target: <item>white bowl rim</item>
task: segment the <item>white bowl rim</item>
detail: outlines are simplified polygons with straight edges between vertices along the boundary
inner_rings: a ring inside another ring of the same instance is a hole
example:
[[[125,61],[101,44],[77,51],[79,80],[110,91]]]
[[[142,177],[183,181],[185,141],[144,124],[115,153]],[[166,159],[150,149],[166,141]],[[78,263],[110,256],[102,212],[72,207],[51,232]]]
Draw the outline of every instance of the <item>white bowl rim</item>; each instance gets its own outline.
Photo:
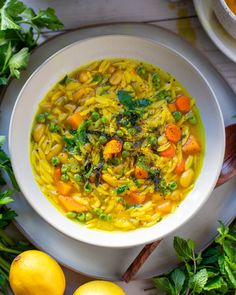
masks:
[[[8,142],[9,150],[12,160],[12,166],[14,171],[16,171],[15,166],[14,158],[14,154],[12,148],[12,127],[14,119],[14,115],[21,97],[25,89],[31,81],[32,78],[50,61],[56,56],[70,48],[79,44],[93,39],[116,37],[130,38],[130,37],[149,42],[158,44],[160,46],[170,51],[182,59],[194,69],[204,82],[206,84],[212,95],[218,111],[218,118],[221,124],[222,128],[222,137],[223,141],[222,143],[221,165],[218,166],[216,170],[216,175],[212,181],[212,184],[208,191],[205,195],[205,198],[199,204],[197,208],[186,218],[176,225],[170,230],[165,234],[157,236],[160,239],[170,234],[178,228],[182,226],[192,218],[201,208],[207,200],[214,188],[219,176],[223,162],[224,157],[225,145],[225,134],[223,114],[222,114],[219,103],[214,92],[212,88],[206,79],[201,73],[199,69],[189,60],[184,56],[178,52],[166,45],[165,45],[158,41],[144,37],[128,35],[118,34],[108,34],[94,37],[90,37],[85,39],[74,42],[59,50],[53,54],[42,63],[30,76],[25,83],[17,97],[12,113],[9,126],[9,133]],[[53,222],[49,217],[41,212],[33,201],[32,198],[28,197],[27,189],[19,184],[22,192],[27,201],[36,212],[50,225],[60,232],[69,237],[83,242],[97,246],[115,248],[125,248],[137,246],[152,242],[157,240],[157,238],[149,238],[148,240],[136,242],[130,241],[122,241],[122,244],[111,244],[106,242],[106,240],[97,242],[95,239],[95,242],[92,238],[88,239],[83,237],[76,237],[71,233],[69,233],[60,228],[57,222]],[[19,175],[15,172],[14,172],[17,180]],[[91,232],[101,232],[95,229]],[[140,229],[136,229],[129,232],[134,232]],[[105,231],[100,231],[103,233],[108,233]],[[150,228],[144,228],[148,230]],[[188,195],[192,193],[190,192]]]
[[[236,21],[236,16],[230,8],[225,1],[226,0],[219,0],[221,4],[225,10],[232,19]]]

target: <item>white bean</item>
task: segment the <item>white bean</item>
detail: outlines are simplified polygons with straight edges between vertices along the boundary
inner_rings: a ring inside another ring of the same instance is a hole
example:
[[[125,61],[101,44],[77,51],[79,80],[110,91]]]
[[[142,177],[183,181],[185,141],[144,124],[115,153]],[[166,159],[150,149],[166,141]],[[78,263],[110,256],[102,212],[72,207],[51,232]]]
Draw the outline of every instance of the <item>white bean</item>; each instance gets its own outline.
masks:
[[[184,172],[182,174],[180,178],[180,185],[185,188],[189,186],[191,184],[192,184],[194,176],[194,171],[191,169],[189,169]]]

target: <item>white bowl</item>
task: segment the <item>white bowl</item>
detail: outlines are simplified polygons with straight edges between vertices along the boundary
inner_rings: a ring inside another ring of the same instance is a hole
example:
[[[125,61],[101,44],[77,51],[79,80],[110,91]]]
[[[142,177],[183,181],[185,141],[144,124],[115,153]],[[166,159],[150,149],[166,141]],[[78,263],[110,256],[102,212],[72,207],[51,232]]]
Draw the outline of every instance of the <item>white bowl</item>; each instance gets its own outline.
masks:
[[[215,13],[217,18],[226,31],[234,38],[236,38],[236,16],[228,6],[225,1],[226,0],[213,0],[213,9]]]
[[[45,220],[58,230],[75,239],[95,245],[109,247],[128,247],[148,243],[164,237],[188,221],[201,207],[206,201],[214,188],[219,175],[223,160],[225,145],[225,136],[223,118],[217,101],[207,81],[190,62],[174,51],[154,41],[136,37],[113,35],[88,39],[83,41],[77,42],[59,51],[43,63],[30,77],[19,94],[12,114],[9,133],[9,144],[13,168],[16,178],[25,197],[31,205],[41,216]],[[90,229],[73,222],[62,215],[48,200],[40,190],[34,178],[30,161],[30,137],[32,122],[39,103],[51,87],[66,74],[81,66],[98,59],[113,57],[122,57],[138,59],[158,66],[173,74],[195,98],[205,127],[206,141],[206,150],[203,166],[194,188],[188,195],[175,212],[155,225],[149,228],[143,228],[126,232],[110,232]]]

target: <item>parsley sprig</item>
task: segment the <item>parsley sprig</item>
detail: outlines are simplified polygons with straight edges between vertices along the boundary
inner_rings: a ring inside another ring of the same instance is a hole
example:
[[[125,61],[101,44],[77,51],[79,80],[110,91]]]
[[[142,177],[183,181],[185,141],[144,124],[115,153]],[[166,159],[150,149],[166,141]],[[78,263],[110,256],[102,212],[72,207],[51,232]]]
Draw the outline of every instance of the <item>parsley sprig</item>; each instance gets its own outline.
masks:
[[[206,294],[210,295],[221,294],[235,294],[236,286],[236,218],[231,227],[226,227],[222,222],[218,229],[219,235],[215,240],[213,244],[208,247],[205,251],[195,254],[195,243],[191,240],[185,240],[179,237],[174,237],[174,248],[178,257],[184,264],[184,265],[173,270],[168,273],[153,279],[156,288],[170,295]]]
[[[48,8],[45,10],[41,10],[37,13],[31,8],[26,6],[23,2],[16,0],[1,0],[0,3],[0,85],[6,85],[11,77],[19,79],[21,70],[25,69],[27,66],[29,58],[29,52],[36,46],[41,33],[42,29],[46,28],[52,30],[57,30],[63,28],[63,25],[57,17],[54,10],[52,8]]]
[[[0,189],[0,294],[1,292],[5,295],[8,294],[8,277],[11,263],[14,258],[21,252],[30,248],[29,243],[21,241],[13,241],[8,235],[5,230],[13,218],[17,216],[15,211],[4,206],[14,201],[11,196],[16,192],[20,190],[14,176],[10,160],[8,156],[3,149],[3,145],[5,140],[5,136],[0,136],[0,187],[5,189]],[[5,188],[6,182],[4,178],[5,174],[7,174],[12,184],[12,188]]]

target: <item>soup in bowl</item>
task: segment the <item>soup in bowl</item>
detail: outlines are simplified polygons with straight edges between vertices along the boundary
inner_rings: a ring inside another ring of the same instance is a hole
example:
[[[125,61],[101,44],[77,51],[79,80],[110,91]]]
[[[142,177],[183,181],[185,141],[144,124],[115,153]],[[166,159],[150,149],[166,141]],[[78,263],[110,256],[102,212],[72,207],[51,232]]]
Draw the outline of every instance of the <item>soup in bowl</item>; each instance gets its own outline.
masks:
[[[66,76],[54,86],[40,103],[32,128],[31,145],[31,162],[36,180],[41,190],[65,216],[89,227],[104,230],[131,230],[142,227],[152,226],[168,215],[172,213],[193,187],[201,168],[204,155],[205,141],[202,122],[194,99],[189,96],[179,82],[172,76],[156,67],[136,60],[126,59],[102,59],[85,66]]]
[[[20,93],[12,115],[10,130],[10,147],[14,172],[24,195],[40,215],[54,227],[73,238],[96,245],[112,247],[128,247],[153,241],[166,235],[187,221],[204,204],[217,181],[224,155],[224,127],[221,113],[217,102],[207,82],[191,64],[173,51],[157,43],[136,37],[114,36],[107,36],[87,40],[73,44],[62,50],[47,60],[30,78]],[[23,116],[22,111],[27,107],[27,114]]]

